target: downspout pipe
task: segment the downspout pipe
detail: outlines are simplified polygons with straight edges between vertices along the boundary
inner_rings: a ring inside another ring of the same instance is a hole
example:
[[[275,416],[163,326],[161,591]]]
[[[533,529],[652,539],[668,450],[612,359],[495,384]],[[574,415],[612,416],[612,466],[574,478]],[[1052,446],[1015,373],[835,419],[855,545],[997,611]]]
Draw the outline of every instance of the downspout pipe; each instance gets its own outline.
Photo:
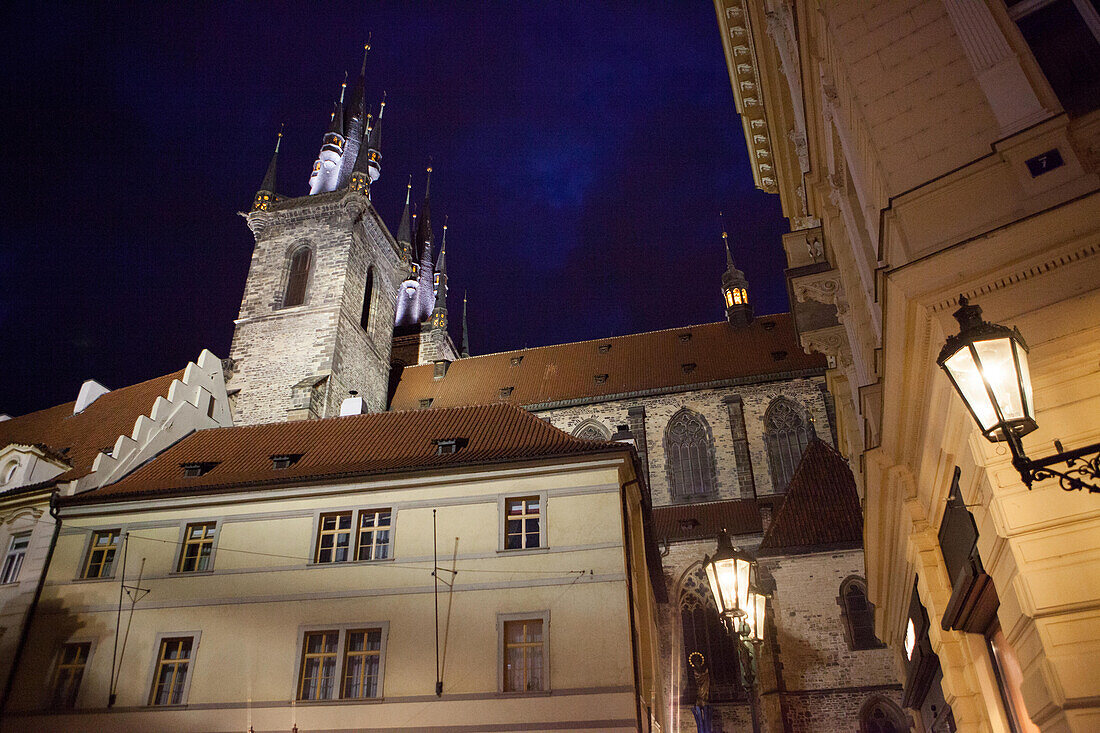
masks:
[[[33,597],[22,626],[13,661],[0,701],[0,714],[6,712],[9,699],[16,674],[19,669],[29,636],[30,630],[41,595],[62,524],[59,515],[59,508],[57,504],[59,493],[55,488],[50,497],[49,512],[55,523],[50,543],[43,567],[37,582]]]

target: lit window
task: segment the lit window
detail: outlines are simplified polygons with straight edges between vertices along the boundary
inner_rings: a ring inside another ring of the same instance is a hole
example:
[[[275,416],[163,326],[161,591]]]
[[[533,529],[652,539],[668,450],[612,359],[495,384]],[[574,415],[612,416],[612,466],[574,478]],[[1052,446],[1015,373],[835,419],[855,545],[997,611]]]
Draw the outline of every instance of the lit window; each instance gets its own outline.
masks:
[[[916,637],[915,626],[913,620],[909,618],[905,634],[904,646],[907,659],[911,661],[916,642]]]
[[[541,547],[541,517],[540,513],[541,501],[540,497],[522,497],[520,498],[506,498],[505,503],[505,549],[526,549]]]
[[[18,581],[21,569],[26,553],[30,538],[30,532],[12,536],[0,576],[0,584],[14,583]]]
[[[542,619],[504,620],[503,627],[503,690],[507,692],[540,691],[546,689],[544,676],[545,662],[545,639]]]
[[[183,704],[192,655],[193,637],[164,638],[160,645],[150,704],[158,706]]]
[[[383,636],[382,627],[341,630],[336,629],[306,632],[303,640],[297,700],[333,700],[338,692],[341,699],[363,699],[380,697],[381,691]],[[341,647],[343,651],[343,665],[339,665]]]
[[[742,304],[742,291],[739,289],[734,289],[732,295],[733,293],[733,303],[737,305]]]
[[[54,707],[69,708],[74,707],[90,651],[90,642],[63,645],[61,650],[58,667],[53,686],[53,703]]]
[[[342,562],[349,560],[351,543],[351,531],[352,511],[321,515],[319,529],[315,562],[322,563]]]
[[[118,528],[110,530],[97,531],[93,533],[82,575],[83,578],[104,578],[113,576],[113,564],[117,553],[121,532]]]
[[[356,560],[363,561],[385,559],[390,556],[391,516],[391,512],[388,510],[364,511],[359,512]]]
[[[734,304],[734,298],[732,290],[724,290],[725,298],[727,307],[732,307]]]
[[[216,522],[211,522],[186,525],[183,544],[178,565],[178,572],[201,572],[211,569]]]

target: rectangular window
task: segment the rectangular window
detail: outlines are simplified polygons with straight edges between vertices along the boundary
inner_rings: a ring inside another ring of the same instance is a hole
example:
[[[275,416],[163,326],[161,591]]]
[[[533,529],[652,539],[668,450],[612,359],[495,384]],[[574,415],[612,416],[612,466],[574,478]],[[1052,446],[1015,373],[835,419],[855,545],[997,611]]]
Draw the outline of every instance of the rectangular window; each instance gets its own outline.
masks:
[[[1048,81],[1068,114],[1072,117],[1083,115],[1100,107],[1100,8],[1095,0],[1032,0],[1028,2],[1008,0],[1010,16],[1014,19]]]
[[[119,545],[121,530],[116,529],[93,532],[82,578],[102,578],[111,577],[113,573],[113,566]]]
[[[540,525],[540,518],[541,497],[533,497],[505,498],[505,549],[526,549],[540,547],[541,530]]]
[[[322,631],[306,633],[304,641],[298,697],[301,700],[312,700],[331,699],[336,675],[338,631]]]
[[[321,563],[344,562],[350,558],[352,511],[338,513],[322,514],[320,518],[315,562]]]
[[[191,661],[193,641],[192,637],[164,638],[160,645],[150,702],[152,706],[184,704],[185,688]]]
[[[378,692],[381,652],[381,629],[349,630],[346,638],[343,684],[341,696],[347,699],[377,698]]]
[[[90,651],[90,642],[63,645],[54,685],[53,701],[54,707],[69,708],[74,707],[83,675]]]
[[[211,569],[216,522],[188,524],[185,529],[184,538],[177,570],[181,572],[201,572]]]
[[[503,688],[505,692],[538,691],[544,690],[544,639],[542,619],[522,619],[503,622]]]
[[[0,575],[0,584],[16,583],[18,580],[30,538],[30,532],[12,536]]]
[[[360,561],[385,559],[390,556],[391,520],[391,513],[390,509],[359,512],[356,559]]]

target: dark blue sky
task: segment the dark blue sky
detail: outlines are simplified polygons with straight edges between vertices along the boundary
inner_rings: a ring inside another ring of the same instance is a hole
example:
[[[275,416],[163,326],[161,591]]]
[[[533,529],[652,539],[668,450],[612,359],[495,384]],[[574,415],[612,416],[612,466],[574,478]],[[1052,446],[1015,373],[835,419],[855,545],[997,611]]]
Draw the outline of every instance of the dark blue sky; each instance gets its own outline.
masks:
[[[452,320],[457,325],[463,289],[469,291],[471,348],[474,354],[719,320],[723,314],[718,282],[724,266],[717,212],[725,211],[738,263],[750,280],[758,313],[787,311],[778,198],[754,190],[711,2],[642,3],[358,3],[48,4],[9,6],[3,10],[2,216],[0,243],[0,411],[14,415],[72,399],[86,377],[115,388],[180,368],[204,347],[226,357],[251,254],[253,238],[241,218],[262,178],[281,121],[286,123],[279,175],[280,194],[302,195],[345,70],[356,74],[363,39],[373,33],[367,85],[369,103],[388,93],[383,129],[383,173],[372,191],[375,207],[395,230],[409,172],[419,193],[429,155],[433,162],[433,221],[450,216],[448,251]]]

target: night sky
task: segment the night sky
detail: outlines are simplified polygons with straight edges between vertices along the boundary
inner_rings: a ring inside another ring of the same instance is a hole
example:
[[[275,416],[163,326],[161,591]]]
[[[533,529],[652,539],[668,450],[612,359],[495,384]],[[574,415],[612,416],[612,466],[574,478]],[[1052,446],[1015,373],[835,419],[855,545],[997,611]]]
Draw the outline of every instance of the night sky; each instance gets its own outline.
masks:
[[[449,216],[448,253],[453,331],[457,342],[463,290],[468,290],[471,351],[482,353],[715,321],[724,317],[719,287],[724,261],[717,211],[724,210],[736,261],[748,276],[757,313],[786,311],[779,199],[754,190],[711,2],[617,3],[218,3],[102,3],[9,5],[3,10],[2,221],[0,228],[0,412],[15,415],[74,399],[82,380],[93,377],[112,389],[179,369],[206,348],[226,357],[254,242],[239,212],[248,208],[269,160],[280,123],[285,123],[278,184],[280,195],[303,195],[345,69],[355,78],[366,34],[374,33],[367,69],[367,103],[375,106],[386,90],[382,178],[372,189],[374,205],[395,232],[410,172],[418,196],[431,159],[433,219],[439,235],[444,215]]]

